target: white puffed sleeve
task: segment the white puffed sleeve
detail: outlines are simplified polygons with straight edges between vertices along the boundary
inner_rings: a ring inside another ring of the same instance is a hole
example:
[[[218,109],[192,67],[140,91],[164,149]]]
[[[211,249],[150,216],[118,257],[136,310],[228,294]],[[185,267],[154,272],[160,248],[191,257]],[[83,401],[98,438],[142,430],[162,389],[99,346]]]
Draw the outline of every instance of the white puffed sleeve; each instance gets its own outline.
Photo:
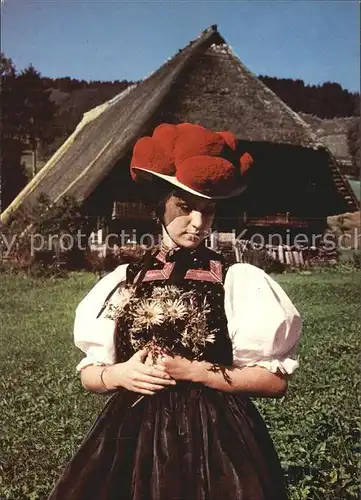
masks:
[[[74,327],[74,342],[77,347],[83,351],[86,355],[77,366],[75,370],[80,371],[88,365],[97,364],[115,364],[114,330],[115,326],[115,321],[105,317],[101,313],[105,303],[112,291],[118,290],[117,285],[121,283],[120,287],[125,285],[127,263],[118,267],[99,281],[82,300],[76,309]]]
[[[302,327],[300,315],[288,296],[278,283],[259,268],[249,264],[235,264],[228,269],[225,281],[225,309],[228,322],[228,328],[233,347],[233,365],[239,367],[259,365],[274,373],[278,370],[284,374],[291,374],[298,366],[298,362],[294,357],[299,341]]]

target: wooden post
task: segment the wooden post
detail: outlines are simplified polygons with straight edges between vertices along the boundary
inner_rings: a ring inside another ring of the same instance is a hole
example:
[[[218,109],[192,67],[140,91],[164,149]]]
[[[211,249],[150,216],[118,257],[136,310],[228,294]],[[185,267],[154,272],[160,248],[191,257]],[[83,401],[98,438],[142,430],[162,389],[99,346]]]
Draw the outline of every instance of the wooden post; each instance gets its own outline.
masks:
[[[36,177],[35,176],[37,172],[37,149],[36,144],[34,144],[32,150],[32,177]]]
[[[299,261],[301,266],[303,267],[304,266],[304,262],[303,253],[301,249],[299,252]]]
[[[293,251],[292,252],[293,260],[296,267],[299,267],[299,252],[295,250]]]
[[[217,231],[215,231],[210,234],[210,246],[212,250],[217,251],[218,246],[217,235]]]
[[[285,248],[285,259],[287,264],[290,265],[292,264],[292,254],[288,246],[286,247]]]
[[[236,262],[238,263],[242,263],[242,255],[240,247],[238,244],[235,244],[234,246],[234,250],[236,258]]]

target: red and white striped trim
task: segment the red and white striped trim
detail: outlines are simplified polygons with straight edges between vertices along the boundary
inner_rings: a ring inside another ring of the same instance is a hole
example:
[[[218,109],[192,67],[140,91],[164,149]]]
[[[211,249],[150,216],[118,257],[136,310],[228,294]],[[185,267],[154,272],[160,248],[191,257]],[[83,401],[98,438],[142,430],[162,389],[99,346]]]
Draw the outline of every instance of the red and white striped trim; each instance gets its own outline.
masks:
[[[210,271],[201,269],[189,269],[185,275],[185,279],[197,280],[213,282],[222,282],[222,265],[219,261],[215,261],[211,260],[210,263]]]
[[[185,279],[194,280],[213,282],[218,282],[222,283],[222,266],[221,262],[212,260],[210,263],[210,270],[196,269],[189,269],[185,275]],[[147,271],[143,280],[144,282],[149,281],[163,280],[167,280],[170,276],[174,268],[175,263],[166,262],[162,269],[152,270]],[[134,281],[136,281],[140,273],[139,272]]]

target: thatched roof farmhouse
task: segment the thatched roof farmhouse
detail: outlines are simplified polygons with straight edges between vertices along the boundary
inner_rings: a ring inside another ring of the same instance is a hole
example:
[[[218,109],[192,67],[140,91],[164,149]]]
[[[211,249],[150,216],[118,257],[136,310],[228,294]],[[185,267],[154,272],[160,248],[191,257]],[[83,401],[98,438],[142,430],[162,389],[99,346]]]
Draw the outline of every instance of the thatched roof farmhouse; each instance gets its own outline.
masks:
[[[41,193],[46,193],[52,201],[57,202],[67,195],[81,202],[87,214],[109,218],[117,216],[123,219],[142,217],[137,188],[130,180],[129,164],[132,147],[138,138],[151,133],[153,128],[161,122],[177,123],[183,121],[198,123],[216,130],[229,129],[244,143],[256,160],[249,174],[249,187],[245,196],[228,204],[225,214],[250,225],[267,227],[277,225],[302,227],[326,221],[326,216],[359,210],[358,200],[341,174],[337,162],[326,147],[318,142],[310,127],[244,66],[218,31],[216,26],[211,26],[149,76],[102,105],[86,113],[75,131],[55,154],[2,214],[1,221],[5,224],[21,207],[33,205]]]

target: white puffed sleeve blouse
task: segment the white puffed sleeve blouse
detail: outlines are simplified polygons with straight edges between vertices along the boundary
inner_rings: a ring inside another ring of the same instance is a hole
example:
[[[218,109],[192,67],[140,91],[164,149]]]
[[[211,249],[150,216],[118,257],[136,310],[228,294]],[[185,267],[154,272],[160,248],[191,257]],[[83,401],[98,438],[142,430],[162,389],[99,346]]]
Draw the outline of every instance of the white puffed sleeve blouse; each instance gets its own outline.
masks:
[[[115,322],[111,319],[105,317],[101,312],[107,299],[112,296],[112,291],[115,293],[124,286],[126,278],[126,272],[127,264],[118,267],[99,281],[82,300],[76,309],[74,327],[74,342],[76,346],[83,351],[86,355],[77,366],[75,370],[79,371],[89,365],[96,364],[115,364],[114,332]]]
[[[235,264],[229,268],[225,281],[225,310],[228,321],[228,329],[233,347],[233,364],[238,367],[259,365],[274,373],[278,370],[284,374],[292,374],[298,366],[298,362],[294,357],[300,338],[301,330],[301,319],[297,310],[281,286],[261,269],[249,264]]]
[[[299,313],[279,284],[259,268],[248,264],[235,264],[228,269],[225,281],[225,310],[228,322],[228,328],[233,348],[233,365],[239,367],[260,365],[274,373],[278,370],[285,374],[291,374],[298,366],[298,361],[294,359],[301,332],[301,321]],[[74,329],[74,342],[86,355],[76,367],[78,372],[90,364],[115,364],[114,329],[115,325],[113,319],[105,318],[102,312],[105,301],[125,285],[127,264],[118,267],[98,282],[80,303],[76,310]]]

